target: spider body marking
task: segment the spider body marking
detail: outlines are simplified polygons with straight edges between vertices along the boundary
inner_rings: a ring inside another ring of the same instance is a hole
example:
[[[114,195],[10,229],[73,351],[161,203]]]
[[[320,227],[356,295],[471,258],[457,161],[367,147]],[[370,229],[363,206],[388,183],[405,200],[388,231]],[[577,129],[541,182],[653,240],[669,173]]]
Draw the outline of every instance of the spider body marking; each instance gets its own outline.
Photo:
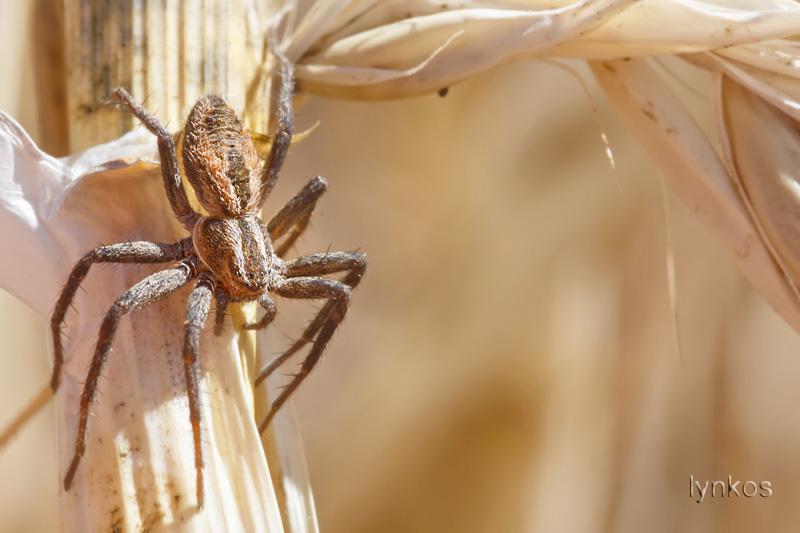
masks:
[[[234,302],[254,300],[277,284],[282,270],[283,262],[275,256],[266,226],[261,220],[254,216],[247,216],[234,219],[203,217],[195,227],[193,238],[194,250],[203,265],[214,274],[230,301]]]
[[[196,103],[188,116],[184,133],[183,160],[186,176],[196,193],[199,202],[211,217],[230,218],[255,214],[260,206],[258,194],[261,181],[260,162],[254,144],[244,128],[241,120],[230,105],[218,95],[206,95]]]
[[[272,404],[258,431],[263,432],[278,410],[310,373],[348,310],[352,290],[360,281],[366,269],[366,257],[361,253],[335,252],[307,255],[284,261],[283,257],[307,226],[315,205],[328,186],[324,179],[315,176],[266,224],[256,216],[276,180],[292,138],[293,66],[281,56],[278,126],[263,168],[249,133],[232,107],[219,96],[203,96],[192,108],[184,128],[183,165],[186,176],[207,216],[193,210],[183,186],[173,137],[159,121],[134,100],[122,87],[112,94],[157,137],[163,181],[171,209],[191,236],[172,244],[144,241],[98,246],[76,263],[56,304],[51,321],[54,352],[54,366],[51,386],[54,392],[59,388],[64,352],[61,336],[64,318],[78,288],[93,263],[173,263],[172,267],[152,274],[126,291],[110,308],[102,324],[81,397],[74,457],[64,478],[64,490],[70,488],[85,449],[89,427],[89,410],[97,392],[99,380],[122,316],[166,296],[193,281],[184,324],[183,359],[194,445],[198,507],[204,506],[203,447],[200,432],[199,382],[199,333],[205,326],[212,299],[217,299],[215,333],[220,335],[228,302],[257,301],[266,313],[257,323],[244,325],[247,330],[267,327],[277,312],[270,293],[287,298],[325,300],[324,305],[293,345],[258,373],[256,386],[299,349],[312,344],[302,365]],[[326,276],[343,273],[339,280]]]

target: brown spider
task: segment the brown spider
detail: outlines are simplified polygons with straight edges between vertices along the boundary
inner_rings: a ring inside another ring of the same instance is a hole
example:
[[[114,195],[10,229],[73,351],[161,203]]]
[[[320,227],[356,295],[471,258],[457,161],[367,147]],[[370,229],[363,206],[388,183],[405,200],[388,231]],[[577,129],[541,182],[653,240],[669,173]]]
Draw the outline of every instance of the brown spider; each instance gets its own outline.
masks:
[[[220,96],[205,95],[192,108],[184,128],[183,159],[184,172],[207,216],[192,209],[182,183],[174,140],[164,126],[120,87],[113,96],[130,110],[158,140],[162,174],[171,209],[192,236],[171,244],[142,241],[101,246],[88,253],[75,265],[55,307],[51,322],[54,350],[54,367],[51,386],[55,393],[59,385],[63,358],[61,331],[65,315],[78,287],[93,263],[157,263],[176,262],[171,268],[155,273],[127,290],[110,308],[100,328],[99,337],[81,397],[75,454],[63,482],[68,491],[85,449],[89,419],[89,410],[121,316],[166,296],[194,280],[194,287],[189,297],[184,332],[183,356],[195,453],[198,507],[203,506],[203,458],[200,431],[198,346],[200,330],[204,327],[213,295],[217,303],[215,334],[220,335],[228,302],[257,301],[267,313],[257,322],[244,327],[255,330],[267,327],[277,312],[269,293],[289,298],[328,300],[294,345],[261,370],[255,382],[259,384],[289,357],[312,340],[313,344],[299,371],[272,404],[268,414],[258,427],[262,433],[278,410],[311,371],[347,312],[352,288],[358,284],[367,266],[364,254],[339,252],[307,255],[286,262],[281,258],[307,226],[313,209],[328,185],[322,177],[315,177],[266,224],[256,216],[276,180],[292,138],[293,66],[283,58],[280,73],[279,126],[262,170],[254,143],[236,113]],[[340,272],[347,272],[341,281],[321,277]],[[289,233],[282,245],[273,251],[273,241]]]

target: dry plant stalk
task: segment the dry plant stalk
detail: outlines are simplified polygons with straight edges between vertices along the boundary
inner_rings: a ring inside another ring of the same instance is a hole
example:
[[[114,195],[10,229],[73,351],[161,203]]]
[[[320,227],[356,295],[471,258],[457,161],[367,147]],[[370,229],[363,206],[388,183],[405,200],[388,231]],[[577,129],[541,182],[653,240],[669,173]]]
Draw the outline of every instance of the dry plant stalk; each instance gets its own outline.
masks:
[[[521,59],[556,56],[592,60],[592,70],[625,123],[637,136],[671,185],[709,226],[764,298],[800,333],[798,287],[797,121],[800,119],[799,50],[794,39],[800,23],[800,6],[791,0],[677,1],[585,0],[566,4],[563,1],[340,0],[315,1],[303,14],[289,1],[284,11],[281,49],[297,65],[298,88],[312,95],[364,100],[405,97],[440,90],[487,69]],[[236,361],[241,351],[234,337],[201,339],[214,357],[204,356],[210,425],[225,431],[209,434],[208,447],[217,450],[209,465],[219,484],[209,483],[209,501],[221,502],[202,517],[189,512],[187,502],[173,496],[189,493],[193,475],[185,406],[174,362],[180,355],[170,347],[173,330],[160,318],[183,315],[167,303],[145,312],[122,327],[104,393],[94,408],[93,439],[103,442],[91,448],[92,482],[81,478],[80,504],[62,496],[62,523],[70,528],[125,523],[133,528],[163,523],[188,523],[187,529],[314,530],[312,502],[291,417],[276,422],[272,439],[283,452],[269,467],[284,476],[276,486],[285,499],[280,506],[273,494],[247,405],[249,386]],[[59,162],[39,153],[24,133],[5,114],[0,121],[4,245],[24,251],[14,270],[3,266],[3,286],[44,315],[63,280],[64,267],[97,242],[113,242],[121,237],[171,239],[177,230],[169,216],[152,166],[137,161],[153,157],[151,139],[140,131]],[[117,84],[131,84],[134,92],[150,92],[174,124],[197,95],[187,88],[210,72],[212,79],[226,79],[228,84],[204,88],[223,92],[247,111],[253,129],[266,130],[257,104],[267,94],[269,66],[262,53],[268,14],[274,11],[238,13],[248,31],[238,33],[231,29],[230,18],[189,25],[193,43],[202,43],[200,63],[191,61],[198,49],[186,46],[187,33],[170,32],[182,19],[151,11],[135,17],[121,34],[140,40],[144,32],[165,37],[150,42],[147,54],[125,63],[129,71],[87,81],[70,79],[70,110],[75,133],[73,150],[97,144],[105,133],[127,128],[111,110],[95,109],[95,104]],[[676,54],[716,75],[720,154],[646,59],[648,55]],[[76,389],[87,363],[78,354],[90,354],[96,326],[108,303],[135,279],[122,272],[114,280],[94,281],[83,298],[68,363],[72,390],[58,399],[61,439],[70,450]],[[216,62],[236,57],[244,61],[240,76],[214,78]],[[153,50],[181,45],[187,54],[180,61],[153,64]],[[88,105],[105,119],[88,121],[79,111]],[[67,8],[67,20],[82,21],[82,11]],[[216,3],[216,15],[234,16]],[[113,457],[103,457],[102,450],[117,447]],[[234,39],[232,49],[214,43]],[[69,42],[85,34],[73,30]],[[33,284],[26,273],[37,272]]]
[[[208,496],[203,513],[191,512],[195,498],[189,470],[193,461],[187,455],[187,404],[175,363],[180,361],[181,306],[164,302],[122,321],[97,399],[92,405],[88,449],[69,492],[60,492],[60,519],[63,530],[89,530],[102,527],[136,530],[162,524],[181,524],[185,530],[317,530],[316,519],[299,436],[290,411],[284,411],[274,427],[283,432],[280,439],[267,435],[263,446],[252,420],[267,413],[266,389],[262,386],[256,398],[252,385],[257,356],[253,333],[240,334],[242,322],[253,321],[239,310],[222,338],[202,335],[204,379],[201,388]],[[270,77],[249,77],[248,73],[265,70],[267,22],[278,6],[266,1],[245,6],[209,1],[198,10],[172,3],[161,5],[140,4],[133,10],[108,2],[66,3],[64,15],[67,50],[69,137],[73,151],[114,139],[133,125],[131,116],[101,102],[116,85],[125,85],[148,99],[163,121],[181,124],[187,108],[204,93],[224,93],[246,112],[251,129],[268,130]],[[159,171],[152,135],[137,129],[123,141],[97,147],[62,162],[42,154],[12,120],[5,118],[6,161],[24,177],[25,191],[7,192],[33,206],[11,223],[22,235],[38,234],[25,259],[43,279],[21,281],[8,278],[10,291],[45,316],[52,303],[52,291],[65,272],[41,271],[40,264],[59,270],[100,243],[123,239],[168,241],[185,237],[185,230],[170,222]],[[93,268],[68,320],[70,340],[57,405],[60,479],[69,463],[68,449],[75,446],[76,408],[99,324],[111,303],[131,285],[149,273],[147,267],[130,271]],[[16,181],[12,173],[3,177]]]

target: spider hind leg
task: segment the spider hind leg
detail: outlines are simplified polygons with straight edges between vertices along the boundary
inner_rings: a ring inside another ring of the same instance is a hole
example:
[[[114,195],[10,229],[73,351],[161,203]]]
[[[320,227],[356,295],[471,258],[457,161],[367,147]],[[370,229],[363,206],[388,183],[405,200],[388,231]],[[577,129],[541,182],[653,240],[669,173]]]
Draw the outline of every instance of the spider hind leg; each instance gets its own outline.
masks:
[[[259,425],[259,432],[263,433],[275,414],[313,369],[339,325],[343,320],[349,307],[351,290],[358,285],[366,269],[366,256],[358,253],[335,252],[324,254],[315,254],[301,257],[287,263],[285,273],[286,279],[282,285],[276,288],[275,293],[282,297],[304,299],[327,299],[325,304],[304,331],[300,339],[281,355],[261,370],[255,381],[256,386],[268,376],[292,355],[313,340],[313,344],[300,369],[271,405],[269,413]],[[318,277],[343,271],[348,272],[341,281]]]
[[[89,419],[89,409],[96,394],[101,373],[114,339],[119,321],[122,315],[158,300],[185,285],[194,275],[194,268],[184,261],[173,268],[152,274],[129,289],[112,305],[101,326],[98,340],[81,396],[75,451],[74,456],[64,480],[64,489],[69,490],[81,458],[85,451]]]
[[[208,276],[201,274],[192,291],[188,301],[184,334],[183,358],[188,400],[193,437],[196,470],[197,504],[200,509],[204,504],[204,496],[203,459],[200,429],[201,416],[199,398],[199,333],[205,325],[211,303],[214,283]]]

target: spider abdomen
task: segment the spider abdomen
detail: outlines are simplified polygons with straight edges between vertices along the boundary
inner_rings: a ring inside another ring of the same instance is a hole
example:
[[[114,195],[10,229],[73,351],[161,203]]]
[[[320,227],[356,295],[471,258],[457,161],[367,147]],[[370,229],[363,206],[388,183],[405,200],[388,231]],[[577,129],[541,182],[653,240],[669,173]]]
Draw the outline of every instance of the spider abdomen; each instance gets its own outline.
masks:
[[[193,239],[195,251],[202,262],[214,274],[232,301],[239,301],[256,299],[267,290],[277,274],[273,268],[274,256],[266,227],[262,221],[253,215],[237,218],[224,218],[204,217],[197,224],[193,233]]]
[[[196,193],[198,200],[212,217],[235,217],[255,211],[260,183],[260,165],[258,155],[252,140],[245,130],[241,119],[230,105],[221,97],[214,95],[206,95],[197,102],[190,113],[185,126],[183,152],[183,160],[186,176]]]

